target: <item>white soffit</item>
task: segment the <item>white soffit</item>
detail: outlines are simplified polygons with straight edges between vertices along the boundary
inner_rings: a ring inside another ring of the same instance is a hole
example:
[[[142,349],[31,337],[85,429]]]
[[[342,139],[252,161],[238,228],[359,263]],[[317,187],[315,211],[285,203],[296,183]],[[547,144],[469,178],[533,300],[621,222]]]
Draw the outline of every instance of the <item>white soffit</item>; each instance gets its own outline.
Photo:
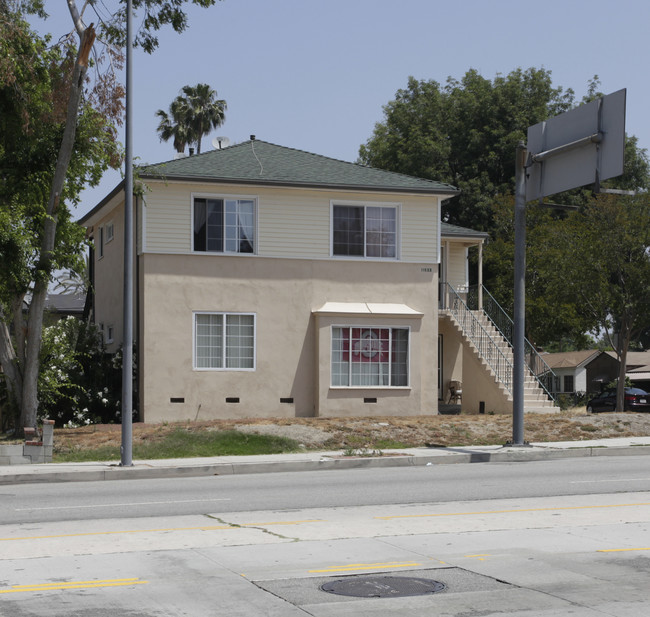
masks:
[[[319,308],[312,312],[319,314],[338,314],[379,315],[405,316],[414,317],[422,317],[423,313],[415,310],[405,304],[385,303],[363,303],[341,302],[327,302]]]
[[[629,378],[632,380],[646,380],[650,379],[650,372],[627,372],[625,376]]]

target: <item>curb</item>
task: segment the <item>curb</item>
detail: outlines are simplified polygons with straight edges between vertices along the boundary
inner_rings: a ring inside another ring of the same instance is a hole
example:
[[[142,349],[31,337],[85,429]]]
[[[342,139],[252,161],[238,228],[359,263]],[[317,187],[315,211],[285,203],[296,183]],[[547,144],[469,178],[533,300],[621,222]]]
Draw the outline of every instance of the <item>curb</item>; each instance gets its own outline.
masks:
[[[578,447],[567,449],[547,449],[537,446],[518,448],[507,448],[492,452],[469,452],[460,448],[456,451],[446,448],[437,450],[438,454],[343,458],[337,459],[325,457],[319,460],[241,462],[231,463],[224,462],[204,465],[170,466],[148,466],[143,462],[129,468],[111,464],[101,469],[48,470],[31,467],[28,473],[9,473],[0,475],[0,485],[23,483],[80,482],[192,477],[330,470],[419,466],[499,462],[526,462],[572,458],[583,458],[603,456],[629,456],[650,454],[650,445],[628,446]]]

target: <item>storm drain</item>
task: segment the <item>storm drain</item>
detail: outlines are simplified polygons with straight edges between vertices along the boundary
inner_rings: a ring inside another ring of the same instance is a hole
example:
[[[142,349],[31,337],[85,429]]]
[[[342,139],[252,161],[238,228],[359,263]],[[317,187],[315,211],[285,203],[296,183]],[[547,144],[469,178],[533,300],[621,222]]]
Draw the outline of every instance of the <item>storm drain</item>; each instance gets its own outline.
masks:
[[[390,598],[425,595],[437,593],[446,589],[446,585],[438,581],[412,577],[401,577],[384,576],[380,577],[350,577],[338,580],[330,581],[320,586],[322,591],[338,595],[363,598]]]
[[[438,567],[432,568],[411,570],[338,575],[251,581],[258,587],[299,607],[324,604],[379,601],[391,598],[404,598],[404,602],[413,602],[430,603],[449,595],[480,592],[502,592],[514,588],[509,584],[490,577],[456,567]],[[315,614],[312,610],[307,613]]]

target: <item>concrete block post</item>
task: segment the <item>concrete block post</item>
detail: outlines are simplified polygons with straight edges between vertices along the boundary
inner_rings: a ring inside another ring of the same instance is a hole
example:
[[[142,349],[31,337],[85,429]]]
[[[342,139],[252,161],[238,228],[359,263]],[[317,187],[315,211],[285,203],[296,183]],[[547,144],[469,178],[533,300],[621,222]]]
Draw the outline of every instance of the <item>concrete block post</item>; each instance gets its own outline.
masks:
[[[44,462],[52,462],[53,450],[53,440],[54,424],[54,420],[44,420],[42,428],[42,439],[44,451],[43,455],[44,459]]]

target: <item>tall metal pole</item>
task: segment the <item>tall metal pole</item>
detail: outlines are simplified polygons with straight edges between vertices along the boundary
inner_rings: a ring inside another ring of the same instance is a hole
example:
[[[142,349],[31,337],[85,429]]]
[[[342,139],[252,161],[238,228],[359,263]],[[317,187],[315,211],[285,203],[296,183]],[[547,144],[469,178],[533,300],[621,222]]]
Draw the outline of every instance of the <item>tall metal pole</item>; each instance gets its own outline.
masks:
[[[124,216],[124,280],[123,303],[123,358],[122,381],[122,423],[121,466],[132,466],[132,407],[133,385],[133,190],[132,113],[132,0],[127,0],[127,15],[126,30],[127,34],[126,51],[125,156],[125,180],[124,187],[125,193]]]
[[[524,446],[524,379],[525,349],[524,344],[525,334],[525,282],[526,260],[526,188],[525,167],[527,152],[525,144],[521,141],[516,148],[515,205],[514,221],[515,225],[514,284],[514,338],[513,353],[514,357],[513,376],[513,437],[511,446]]]

